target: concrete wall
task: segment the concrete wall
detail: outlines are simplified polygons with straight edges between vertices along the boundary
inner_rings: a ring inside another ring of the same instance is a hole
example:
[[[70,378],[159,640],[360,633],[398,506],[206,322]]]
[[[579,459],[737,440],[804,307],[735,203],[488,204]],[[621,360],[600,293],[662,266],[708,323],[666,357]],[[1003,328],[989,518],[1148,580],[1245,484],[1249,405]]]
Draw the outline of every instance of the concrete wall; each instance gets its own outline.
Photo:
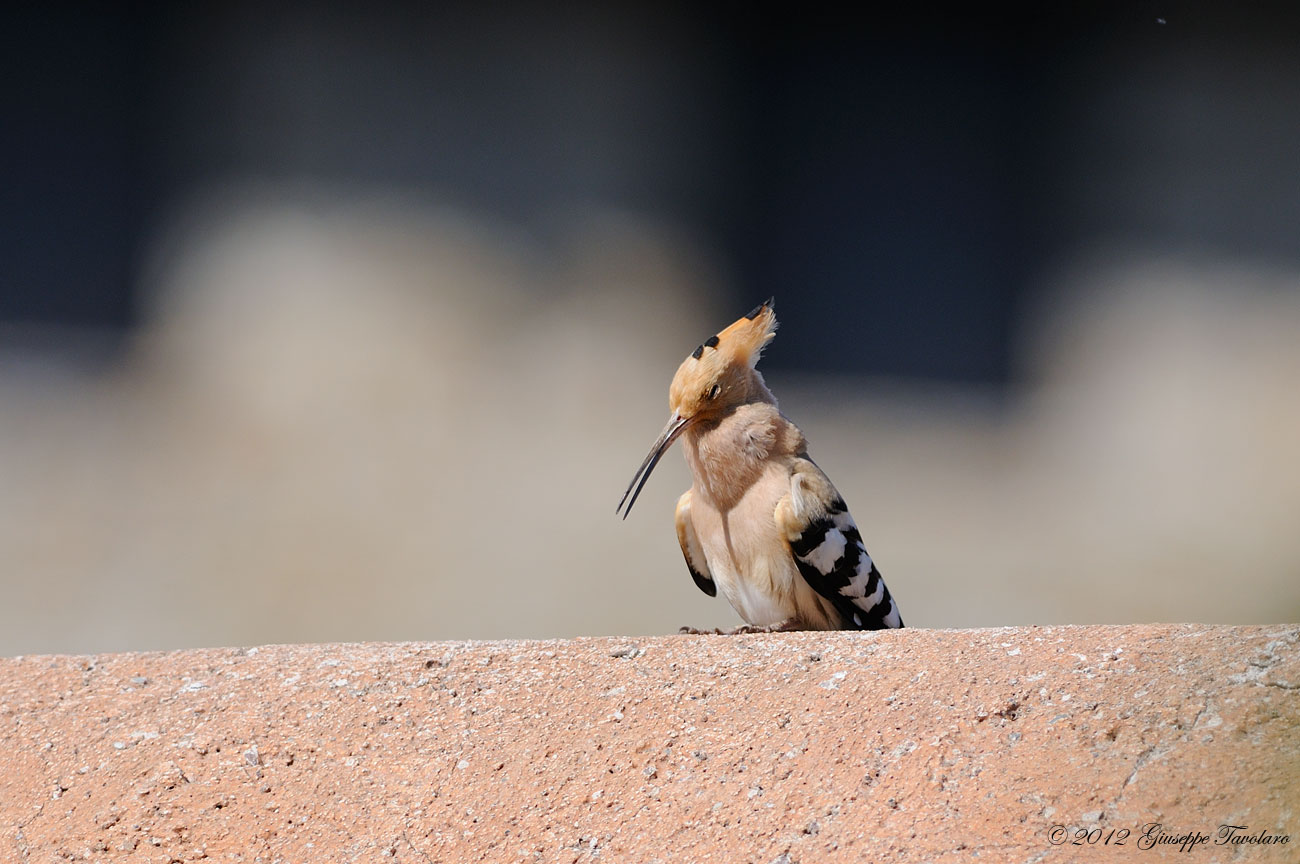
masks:
[[[315,645],[87,657],[37,656],[0,660],[0,861],[257,861],[965,861],[1161,860],[1279,862],[1300,860],[1300,626],[1157,625],[544,641]],[[1215,845],[1222,824],[1245,826],[1235,834],[1287,843]],[[1208,838],[1186,854],[1177,843],[1147,841],[1189,835]]]

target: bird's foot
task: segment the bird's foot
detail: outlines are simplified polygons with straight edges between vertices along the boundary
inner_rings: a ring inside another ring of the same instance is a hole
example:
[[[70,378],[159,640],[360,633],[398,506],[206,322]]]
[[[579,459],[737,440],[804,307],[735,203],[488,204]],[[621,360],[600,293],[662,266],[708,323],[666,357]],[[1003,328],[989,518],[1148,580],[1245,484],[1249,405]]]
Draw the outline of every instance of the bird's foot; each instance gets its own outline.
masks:
[[[726,631],[726,635],[785,632],[801,631],[807,628],[796,618],[790,618],[771,625],[752,625],[748,624]]]
[[[679,627],[678,634],[699,635],[736,635],[766,633],[802,631],[808,629],[798,618],[790,618],[770,625],[755,625],[747,624],[728,630],[724,630],[717,628],[703,629],[687,626]]]

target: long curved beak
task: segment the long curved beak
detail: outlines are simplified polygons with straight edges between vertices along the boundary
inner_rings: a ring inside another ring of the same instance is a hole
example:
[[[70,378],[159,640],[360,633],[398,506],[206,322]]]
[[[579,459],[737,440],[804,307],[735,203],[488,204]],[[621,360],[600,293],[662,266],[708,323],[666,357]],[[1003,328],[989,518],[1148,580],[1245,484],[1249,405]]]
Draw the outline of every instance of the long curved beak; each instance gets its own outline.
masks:
[[[682,432],[690,420],[674,414],[670,419],[631,481],[616,509],[616,513],[622,510],[622,517],[626,519],[648,478],[662,456]]]

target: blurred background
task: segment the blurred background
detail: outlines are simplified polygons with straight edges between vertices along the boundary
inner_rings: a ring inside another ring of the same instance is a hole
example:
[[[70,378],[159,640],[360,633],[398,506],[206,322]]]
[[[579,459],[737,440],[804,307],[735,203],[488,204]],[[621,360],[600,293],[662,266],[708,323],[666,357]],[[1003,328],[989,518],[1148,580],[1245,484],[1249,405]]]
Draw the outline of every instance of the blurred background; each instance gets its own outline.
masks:
[[[740,622],[724,601],[697,592],[679,555],[671,510],[690,479],[679,454],[664,460],[626,523],[613,508],[667,415],[667,385],[679,361],[700,342],[771,294],[783,327],[763,362],[769,383],[848,502],[911,627],[1174,621],[1257,623],[1300,621],[1300,14],[1294,4],[1140,3],[1049,4],[1025,16],[942,2],[856,21],[807,3],[767,15],[737,6],[291,3],[43,3],[0,12],[0,655],[285,642],[650,634]]]

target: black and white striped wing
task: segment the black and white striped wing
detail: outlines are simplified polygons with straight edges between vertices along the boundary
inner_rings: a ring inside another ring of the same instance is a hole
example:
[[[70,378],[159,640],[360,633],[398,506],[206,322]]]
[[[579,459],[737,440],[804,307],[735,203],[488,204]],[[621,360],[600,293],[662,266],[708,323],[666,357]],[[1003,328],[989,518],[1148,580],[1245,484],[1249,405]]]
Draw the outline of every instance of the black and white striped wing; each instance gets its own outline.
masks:
[[[788,506],[778,506],[778,518],[783,521],[788,543],[798,571],[814,590],[829,601],[840,614],[843,628],[870,630],[903,627],[897,605],[863,543],[858,529],[843,500],[816,467],[808,463],[815,475],[796,473],[792,476],[792,490]]]

